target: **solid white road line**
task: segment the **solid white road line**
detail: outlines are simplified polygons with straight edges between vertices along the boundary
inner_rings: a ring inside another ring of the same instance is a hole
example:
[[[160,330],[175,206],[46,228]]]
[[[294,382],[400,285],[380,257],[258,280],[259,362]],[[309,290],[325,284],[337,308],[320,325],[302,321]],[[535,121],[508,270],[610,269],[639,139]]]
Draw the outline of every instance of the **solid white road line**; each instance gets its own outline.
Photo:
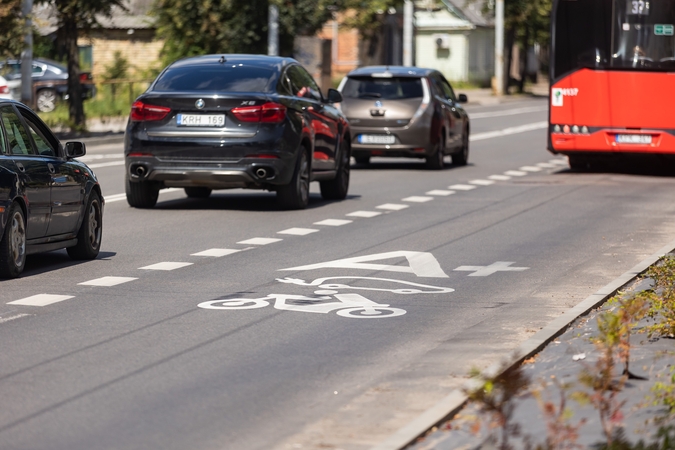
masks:
[[[383,204],[375,207],[378,209],[381,209],[391,211],[399,211],[405,209],[409,207],[409,205],[386,203],[388,204]]]
[[[31,314],[19,314],[11,316],[8,317],[0,318],[0,324],[3,323],[9,322],[23,317],[31,316]]]
[[[454,185],[447,187],[452,190],[468,191],[471,190],[476,189],[476,186],[472,185],[461,184],[458,184]]]
[[[495,182],[491,180],[476,179],[476,180],[469,181],[470,184],[481,186],[488,186],[494,184]]]
[[[132,281],[139,279],[132,277],[125,277],[107,276],[80,283],[77,285],[94,286],[98,286],[109,287],[114,286]]]
[[[187,262],[163,262],[155,264],[139,268],[139,270],[151,270],[166,271],[170,271],[189,266],[194,264]]]
[[[300,228],[291,228],[281,231],[277,232],[277,234],[285,234],[290,235],[303,236],[311,234],[320,231],[316,229]]]
[[[527,173],[525,172],[513,170],[509,170],[509,171],[504,172],[504,174],[510,176],[514,176],[521,177],[527,175]]]
[[[332,219],[326,219],[326,220],[315,222],[314,225],[336,226],[340,226],[348,224],[354,222],[350,220]]]
[[[12,305],[35,306],[46,306],[55,303],[63,301],[69,299],[74,298],[74,296],[63,295],[40,294],[14,301],[6,303]]]
[[[124,158],[124,153],[115,153],[113,154],[96,154],[86,155],[82,157],[77,158],[78,161],[85,162],[100,160],[105,159],[115,159]]]
[[[548,121],[543,121],[525,125],[487,132],[479,133],[470,135],[470,141],[475,141],[489,139],[527,132],[532,131],[548,128],[549,124]]]
[[[381,212],[371,211],[357,211],[350,213],[346,214],[346,216],[355,217],[367,218],[371,218],[382,214]]]
[[[251,245],[267,245],[269,244],[278,242],[283,240],[284,239],[272,238],[266,238],[256,237],[258,238],[253,238],[246,240],[238,242],[237,241],[238,244]]]
[[[219,257],[237,253],[243,250],[239,249],[231,249],[213,248],[211,249],[200,252],[191,254],[191,256]]]
[[[456,191],[446,190],[433,190],[426,192],[427,195],[436,196],[448,196],[456,193],[454,192]]]
[[[409,197],[403,198],[402,201],[417,203],[423,203],[431,201],[435,198],[431,197],[423,196],[411,196]]]
[[[508,116],[516,114],[521,114],[533,112],[539,112],[548,111],[548,106],[538,106],[534,107],[528,107],[518,108],[507,110],[495,111],[491,112],[475,113],[470,114],[470,120],[478,119],[496,117],[504,116]]]
[[[507,181],[511,179],[512,177],[505,175],[492,175],[488,177],[489,179],[499,181]]]
[[[116,166],[124,165],[126,163],[123,161],[115,161],[111,162],[103,163],[91,164],[87,164],[87,165],[90,169],[103,168],[103,167]]]

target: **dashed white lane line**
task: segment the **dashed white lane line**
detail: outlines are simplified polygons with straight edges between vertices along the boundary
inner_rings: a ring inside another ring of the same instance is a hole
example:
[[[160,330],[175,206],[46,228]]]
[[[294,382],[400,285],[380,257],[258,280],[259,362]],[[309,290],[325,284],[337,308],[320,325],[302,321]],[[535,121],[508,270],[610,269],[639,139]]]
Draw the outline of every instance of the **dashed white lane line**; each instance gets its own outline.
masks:
[[[423,196],[411,196],[409,197],[403,198],[402,201],[417,203],[423,203],[431,201],[435,198],[431,197]]]
[[[471,190],[476,189],[476,186],[463,184],[457,184],[455,185],[449,186],[448,188],[452,190],[468,191]]]
[[[532,166],[524,166],[519,168],[520,171],[531,172],[540,172],[542,169],[538,167]]]
[[[511,176],[503,175],[492,175],[488,177],[489,179],[499,181],[507,181],[511,179],[512,178]]]
[[[0,324],[8,322],[24,317],[31,316],[31,314],[17,314],[15,315],[7,317],[1,318],[0,319]]]
[[[477,180],[474,180],[468,182],[471,184],[481,186],[489,186],[494,184],[496,182],[492,180],[475,179]]]
[[[162,262],[151,265],[139,268],[141,270],[151,270],[166,271],[170,271],[189,266],[194,264],[187,262]]]
[[[565,160],[559,159],[553,159],[549,161],[552,164],[554,164],[562,166],[567,166],[568,164],[569,163]]]
[[[120,193],[122,194],[117,194],[106,196],[104,198],[106,203],[116,202],[119,201],[126,200],[126,193]],[[166,189],[163,189],[159,191],[160,195],[168,193],[177,192],[175,191],[180,191],[183,189],[175,188],[170,188]]]
[[[503,173],[506,174],[504,175],[521,177],[527,175],[527,172],[513,170],[510,170]]]
[[[433,190],[426,192],[426,195],[437,196],[447,196],[455,194],[455,191],[447,190]]]
[[[549,163],[538,163],[537,166],[543,168],[555,168],[556,166],[555,164]]]
[[[320,231],[316,229],[300,228],[291,228],[281,231],[280,231],[276,234],[283,234],[290,235],[303,236],[311,234]]]
[[[274,238],[267,238],[255,237],[257,238],[253,238],[238,242],[237,241],[238,244],[251,245],[267,245],[269,244],[278,242],[283,240],[284,239]]]
[[[214,248],[200,252],[191,254],[191,256],[217,257],[221,257],[236,253],[237,253],[243,250],[239,249],[231,249]]]
[[[354,222],[350,220],[332,219],[326,219],[326,220],[315,222],[314,225],[335,226],[340,226],[348,224]]]
[[[111,162],[93,164],[87,164],[88,167],[92,169],[107,167],[112,166],[118,166],[123,165],[126,163],[123,161],[115,161]]]
[[[355,217],[367,218],[371,218],[382,214],[381,212],[371,211],[357,211],[350,213],[346,214],[346,216]]]
[[[43,294],[40,294],[29,297],[6,303],[12,305],[35,306],[45,306],[73,298],[75,296],[63,295]]]
[[[117,159],[124,158],[124,154],[120,153],[113,154],[90,154],[77,158],[77,160],[86,163],[90,161],[100,160],[105,159]]]
[[[383,204],[375,207],[378,209],[381,209],[391,211],[399,211],[405,209],[409,207],[409,205],[400,204],[396,204],[386,203],[388,204]]]
[[[125,277],[108,276],[95,279],[80,283],[77,285],[110,287],[136,280],[139,279],[134,277]]]
[[[488,112],[476,113],[472,113],[470,116],[470,120],[477,119],[496,117],[516,114],[520,114],[533,112],[548,111],[548,106],[542,107],[538,106],[536,107],[529,107],[517,108],[505,110]]]
[[[536,130],[545,129],[549,127],[548,121],[543,121],[509,128],[487,132],[479,133],[470,135],[470,141],[475,141],[489,139],[504,136],[522,133]]]

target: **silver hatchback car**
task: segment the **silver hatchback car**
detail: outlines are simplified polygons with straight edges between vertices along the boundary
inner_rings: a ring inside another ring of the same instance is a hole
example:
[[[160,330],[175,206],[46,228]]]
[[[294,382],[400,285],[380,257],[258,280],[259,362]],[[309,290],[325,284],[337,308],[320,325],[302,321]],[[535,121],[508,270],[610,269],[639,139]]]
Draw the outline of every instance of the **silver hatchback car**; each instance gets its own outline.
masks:
[[[424,158],[429,169],[439,170],[443,168],[445,155],[450,155],[454,165],[466,165],[468,161],[470,124],[468,115],[461,105],[469,100],[462,94],[456,96],[450,84],[438,70],[413,67],[393,66],[371,66],[353,70],[342,81],[338,88],[343,97],[340,107],[350,123],[352,131],[352,155],[357,163],[366,164],[372,156]]]

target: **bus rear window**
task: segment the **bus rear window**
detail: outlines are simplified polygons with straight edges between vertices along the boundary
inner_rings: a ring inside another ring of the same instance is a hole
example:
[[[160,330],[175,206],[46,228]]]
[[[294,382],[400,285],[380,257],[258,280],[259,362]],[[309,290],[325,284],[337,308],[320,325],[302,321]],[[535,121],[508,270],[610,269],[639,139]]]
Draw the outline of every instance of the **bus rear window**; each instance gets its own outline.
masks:
[[[268,69],[253,67],[182,66],[167,69],[155,83],[153,90],[158,91],[207,91],[230,92],[269,92],[275,73]]]
[[[423,97],[423,90],[420,78],[408,77],[375,78],[367,76],[361,77],[349,77],[342,91],[343,98],[375,99],[392,100],[418,98]]]

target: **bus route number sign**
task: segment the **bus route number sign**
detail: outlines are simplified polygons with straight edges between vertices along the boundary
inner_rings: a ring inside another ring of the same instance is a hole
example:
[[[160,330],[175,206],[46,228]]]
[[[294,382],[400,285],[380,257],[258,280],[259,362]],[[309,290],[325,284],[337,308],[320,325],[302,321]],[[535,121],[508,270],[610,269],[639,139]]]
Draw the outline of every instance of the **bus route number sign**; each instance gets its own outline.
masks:
[[[675,35],[675,26],[671,24],[655,24],[654,27],[654,34],[660,36],[671,36]]]
[[[627,15],[649,15],[650,9],[650,2],[643,0],[628,0],[627,5]]]

